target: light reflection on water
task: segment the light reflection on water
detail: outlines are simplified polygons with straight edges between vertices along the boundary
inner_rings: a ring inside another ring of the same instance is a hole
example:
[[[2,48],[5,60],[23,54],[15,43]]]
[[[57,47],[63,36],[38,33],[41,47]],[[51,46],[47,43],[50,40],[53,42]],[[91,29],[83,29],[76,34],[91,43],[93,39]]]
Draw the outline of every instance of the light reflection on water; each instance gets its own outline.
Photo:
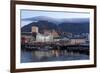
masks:
[[[74,60],[84,60],[89,59],[89,55],[81,54],[77,52],[72,53],[74,52],[69,52],[66,50],[44,50],[30,51],[22,50],[21,53],[21,61],[22,63],[29,62],[40,62],[53,61],[61,61]]]

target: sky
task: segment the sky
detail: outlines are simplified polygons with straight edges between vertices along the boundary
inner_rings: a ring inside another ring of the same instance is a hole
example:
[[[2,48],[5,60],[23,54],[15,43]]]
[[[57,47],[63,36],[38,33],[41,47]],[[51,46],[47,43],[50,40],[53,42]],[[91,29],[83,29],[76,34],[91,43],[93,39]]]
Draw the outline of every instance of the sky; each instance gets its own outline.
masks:
[[[82,13],[78,12],[72,12],[58,11],[47,11],[33,10],[21,10],[21,27],[23,27],[23,26],[28,24],[32,22],[33,21],[23,21],[22,19],[34,17],[39,16],[45,16],[53,18],[59,19],[68,18],[66,19],[71,18],[89,18],[90,14],[89,16],[89,13],[85,13],[81,12]]]

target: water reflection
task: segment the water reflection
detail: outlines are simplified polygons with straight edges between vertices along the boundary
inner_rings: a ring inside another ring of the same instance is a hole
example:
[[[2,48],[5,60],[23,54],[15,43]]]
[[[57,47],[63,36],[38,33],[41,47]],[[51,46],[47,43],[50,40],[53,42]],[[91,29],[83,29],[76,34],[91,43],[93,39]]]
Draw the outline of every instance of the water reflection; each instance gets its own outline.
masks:
[[[72,56],[76,55],[79,56],[79,53],[77,52],[73,53],[75,52],[69,52],[66,50],[51,50],[47,51],[34,51],[33,50],[32,55],[40,59],[41,58],[46,57],[51,58],[49,57],[54,57],[67,56]]]
[[[42,50],[30,51],[22,50],[21,53],[21,60],[22,64],[24,61],[24,63],[27,62],[39,62],[52,61],[60,61],[73,60],[82,60],[89,59],[89,55],[81,54],[79,52],[75,52],[64,50]]]

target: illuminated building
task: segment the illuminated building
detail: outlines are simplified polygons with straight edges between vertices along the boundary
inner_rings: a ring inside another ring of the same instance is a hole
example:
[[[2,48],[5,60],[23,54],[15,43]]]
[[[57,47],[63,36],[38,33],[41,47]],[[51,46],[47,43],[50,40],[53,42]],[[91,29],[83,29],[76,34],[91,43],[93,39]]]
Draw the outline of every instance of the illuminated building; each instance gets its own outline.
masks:
[[[32,26],[31,32],[34,33],[38,33],[38,27],[36,26]]]
[[[52,42],[53,40],[53,36],[51,35],[45,35],[38,33],[36,37],[36,41],[39,42]]]

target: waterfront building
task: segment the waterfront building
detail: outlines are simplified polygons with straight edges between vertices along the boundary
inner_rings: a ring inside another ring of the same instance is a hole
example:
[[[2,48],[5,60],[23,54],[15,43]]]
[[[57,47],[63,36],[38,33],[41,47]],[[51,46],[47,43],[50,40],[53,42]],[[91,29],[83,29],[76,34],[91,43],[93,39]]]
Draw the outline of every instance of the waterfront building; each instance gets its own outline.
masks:
[[[54,38],[59,37],[59,33],[58,35],[57,31],[53,30],[52,29],[51,36],[52,34]]]
[[[44,35],[50,35],[51,33],[51,31],[50,30],[46,30],[46,28],[43,32]]]
[[[31,31],[33,33],[38,33],[38,27],[36,26],[32,26]]]
[[[24,43],[29,43],[31,41],[32,37],[32,33],[30,32],[22,32],[21,35],[21,41],[24,45]]]
[[[82,44],[86,43],[86,39],[84,38],[71,38],[70,40],[70,44]]]
[[[36,37],[36,41],[39,42],[52,42],[53,40],[53,36],[51,35],[46,35],[38,33]]]

